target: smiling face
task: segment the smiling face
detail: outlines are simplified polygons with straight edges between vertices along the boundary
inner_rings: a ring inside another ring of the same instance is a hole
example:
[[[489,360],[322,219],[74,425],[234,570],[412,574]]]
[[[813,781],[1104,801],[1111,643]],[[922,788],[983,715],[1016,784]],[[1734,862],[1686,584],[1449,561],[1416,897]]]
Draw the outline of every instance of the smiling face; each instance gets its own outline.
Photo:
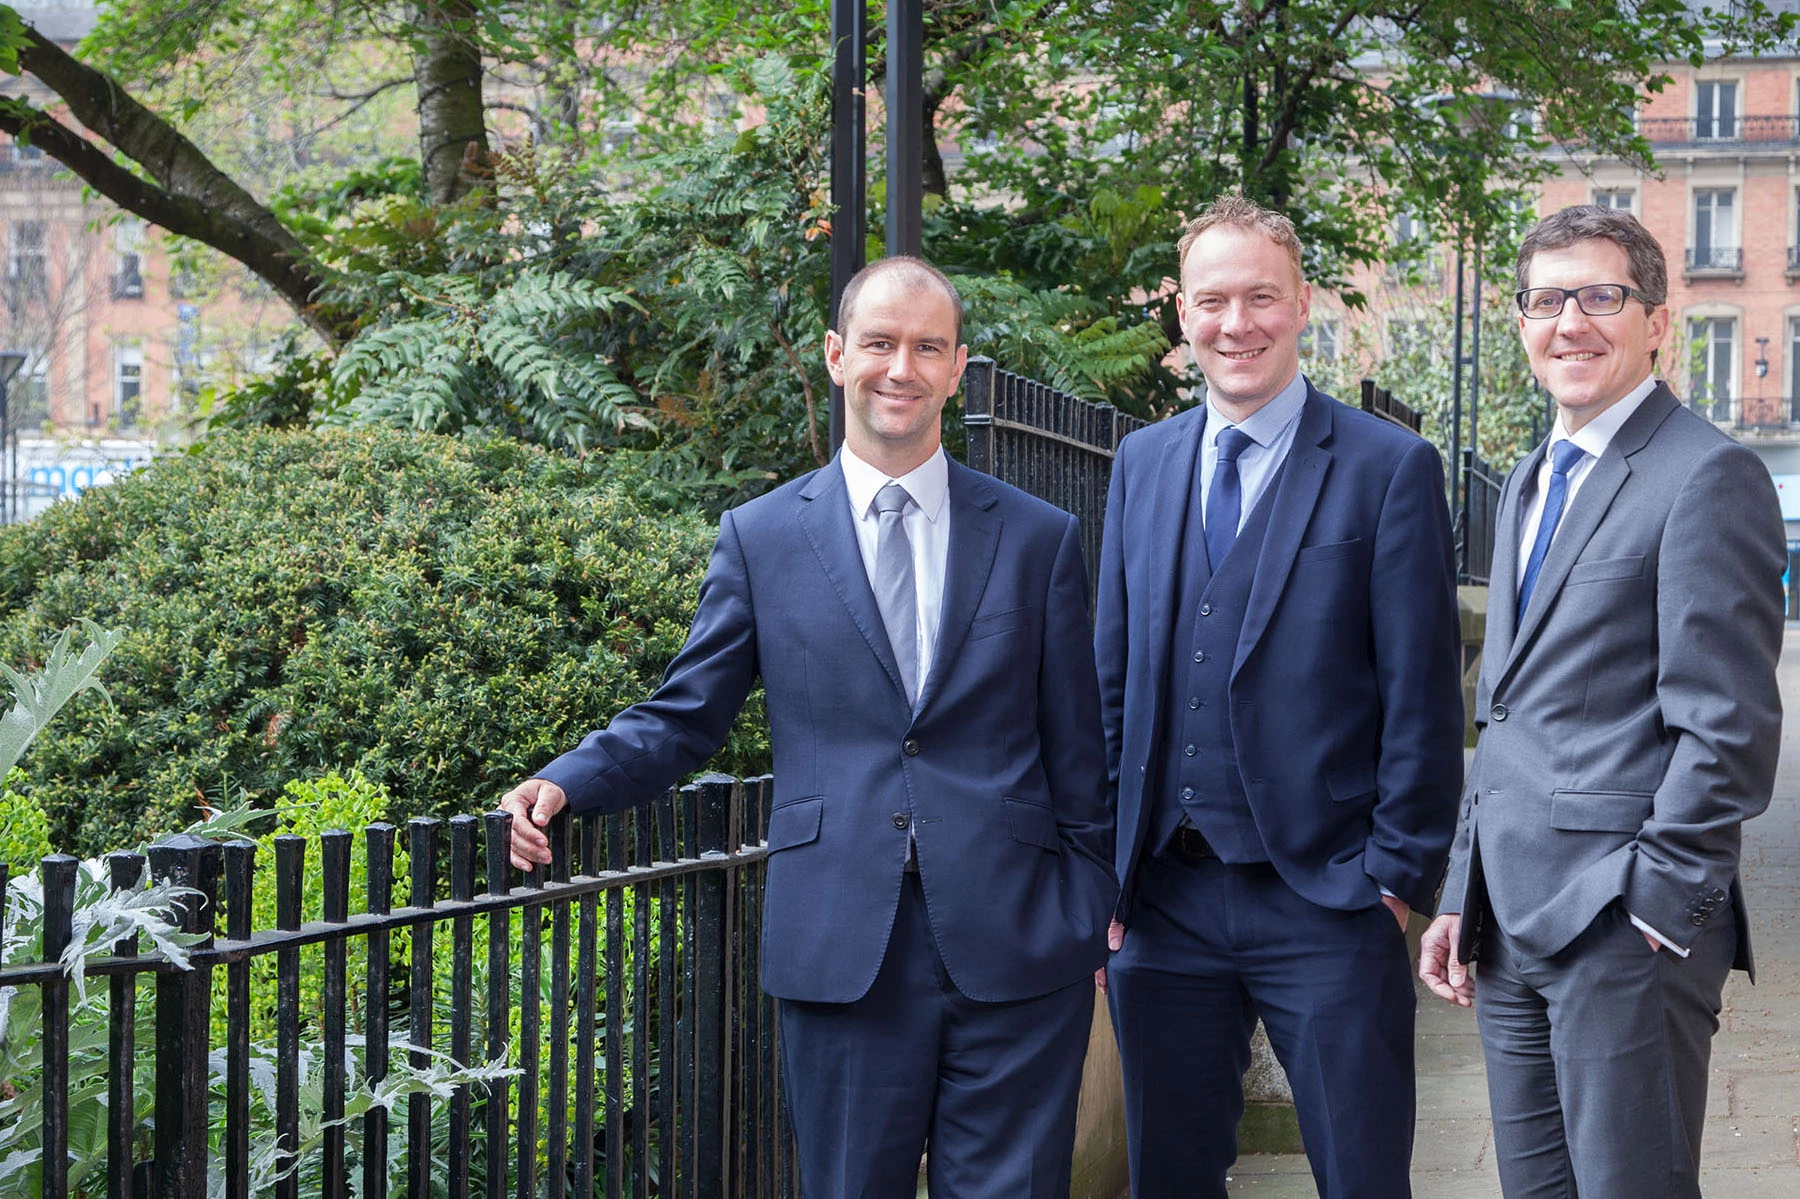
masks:
[[[956,315],[951,299],[932,281],[893,269],[868,280],[859,293],[842,334],[832,330],[826,337],[826,361],[831,380],[843,388],[845,397],[845,444],[860,458],[891,477],[900,477],[924,462],[940,445],[940,415],[947,400],[957,390],[966,360],[966,347],[957,344]]]
[[[1558,317],[1550,319],[1519,318],[1520,333],[1535,376],[1557,402],[1565,429],[1573,433],[1626,395],[1653,371],[1653,355],[1667,333],[1669,318],[1667,306],[1650,309],[1633,296],[1618,314],[1589,317],[1571,297]],[[1563,248],[1539,250],[1528,263],[1529,287],[1553,286],[1571,290],[1597,283],[1619,283],[1637,287],[1625,249],[1609,239],[1589,238]]]
[[[1310,311],[1310,287],[1301,278],[1288,252],[1260,230],[1222,222],[1207,229],[1191,245],[1182,266],[1177,308],[1184,335],[1207,382],[1209,399],[1231,422],[1238,423],[1273,398],[1298,373],[1298,343]]]

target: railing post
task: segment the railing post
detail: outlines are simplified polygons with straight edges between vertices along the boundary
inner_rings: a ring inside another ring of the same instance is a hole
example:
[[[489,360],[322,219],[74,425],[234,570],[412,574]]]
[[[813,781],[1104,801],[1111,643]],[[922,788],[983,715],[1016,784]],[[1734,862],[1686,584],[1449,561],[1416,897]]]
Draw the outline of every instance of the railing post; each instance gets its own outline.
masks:
[[[727,1001],[732,940],[728,933],[728,889],[725,871],[708,869],[697,876],[697,918],[695,1052],[697,1068],[695,1118],[695,1191],[699,1197],[726,1195],[726,1166],[725,1109],[730,1100],[730,1045],[725,1033],[728,1021]],[[727,853],[727,832],[737,781],[711,774],[700,779],[698,811],[699,847],[703,858]]]
[[[136,1041],[136,975],[121,972],[109,981],[108,1168],[107,1199],[135,1199],[137,1194],[133,1145]],[[111,886],[115,891],[136,887],[143,876],[146,859],[137,853],[116,852],[107,856]],[[136,957],[138,952],[138,937],[134,932],[116,941],[111,952],[118,957]]]
[[[188,1199],[206,1194],[211,966],[197,966],[192,969],[158,974],[155,986],[156,1049],[155,1149],[157,1190],[162,1199]],[[150,847],[149,856],[153,878],[194,890],[179,901],[178,918],[182,931],[203,934],[195,948],[212,947],[220,848],[212,842],[187,834],[176,834]]]
[[[964,404],[963,424],[965,428],[968,464],[973,470],[992,474],[995,433],[992,424],[994,407],[995,361],[985,356],[975,356],[968,359],[963,378]]]
[[[43,1095],[41,1181],[44,1199],[65,1199],[68,1193],[68,1121],[70,986],[68,976],[60,970],[41,986],[42,1012]],[[59,854],[42,859],[43,909],[42,955],[44,962],[57,965],[70,943],[79,859]]]

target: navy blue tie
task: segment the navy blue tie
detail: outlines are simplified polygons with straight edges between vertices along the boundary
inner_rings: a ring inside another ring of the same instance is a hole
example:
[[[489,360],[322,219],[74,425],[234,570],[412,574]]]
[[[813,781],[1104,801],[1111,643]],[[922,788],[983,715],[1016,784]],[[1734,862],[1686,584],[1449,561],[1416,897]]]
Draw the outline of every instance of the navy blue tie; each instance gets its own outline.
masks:
[[[1234,426],[1220,431],[1217,440],[1217,459],[1206,502],[1205,515],[1206,542],[1211,571],[1216,574],[1236,541],[1242,511],[1242,492],[1237,460],[1240,454],[1253,443],[1250,437]]]
[[[1520,588],[1515,618],[1515,628],[1520,623],[1529,603],[1544,561],[1566,503],[1570,471],[1587,453],[1569,439],[1555,444],[1551,449],[1552,473],[1535,539],[1527,560]]]

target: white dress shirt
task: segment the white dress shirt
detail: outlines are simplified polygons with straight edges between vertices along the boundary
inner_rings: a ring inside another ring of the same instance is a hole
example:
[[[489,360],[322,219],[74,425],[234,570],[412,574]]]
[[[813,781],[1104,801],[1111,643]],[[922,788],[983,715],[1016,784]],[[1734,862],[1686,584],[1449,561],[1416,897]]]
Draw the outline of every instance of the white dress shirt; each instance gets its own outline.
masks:
[[[912,550],[916,593],[918,688],[922,696],[930,672],[940,623],[949,538],[948,461],[941,447],[919,466],[899,478],[891,478],[861,459],[844,445],[840,460],[865,573],[874,588],[879,529],[874,497],[889,481],[899,483],[913,499],[901,517]]]
[[[1570,439],[1586,453],[1569,471],[1563,511],[1566,517],[1581,486],[1622,426],[1638,409],[1656,387],[1656,380],[1652,374],[1618,401],[1589,421],[1573,434],[1567,433],[1560,413],[1553,430],[1531,494],[1526,500],[1525,517],[1521,525],[1515,591],[1522,585],[1527,559],[1536,539],[1552,474],[1552,451],[1559,442]],[[1630,922],[1641,931],[1655,938],[1665,950],[1686,958],[1689,954],[1639,918],[1627,912]],[[1557,532],[1563,527],[1559,520]]]
[[[1236,427],[1251,439],[1252,444],[1244,448],[1237,459],[1241,496],[1239,532],[1253,515],[1256,506],[1291,449],[1307,392],[1307,383],[1298,372],[1291,382],[1241,424],[1234,426],[1208,401],[1200,457],[1202,512],[1204,518],[1218,459],[1217,437],[1225,428]]]

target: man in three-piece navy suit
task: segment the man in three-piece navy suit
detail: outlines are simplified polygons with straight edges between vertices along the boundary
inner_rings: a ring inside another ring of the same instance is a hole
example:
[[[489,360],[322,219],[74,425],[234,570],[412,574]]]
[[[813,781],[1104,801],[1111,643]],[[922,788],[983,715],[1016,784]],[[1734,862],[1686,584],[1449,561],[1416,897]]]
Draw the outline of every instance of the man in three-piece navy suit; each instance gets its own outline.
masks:
[[[940,447],[940,413],[964,369],[960,301],[944,276],[918,259],[894,258],[870,266],[847,288],[825,358],[846,399],[845,445],[834,462],[724,515],[689,638],[654,697],[627,710],[501,800],[514,815],[513,858],[520,867],[549,860],[542,827],[565,803],[577,812],[612,811],[652,800],[716,751],[756,678],[765,686],[777,789],[769,824],[762,983],[781,1003],[782,1054],[805,1194],[814,1199],[912,1199],[923,1147],[934,1197],[1067,1197],[1076,1105],[1108,915],[1116,895],[1083,561],[1074,517],[949,460]]]
[[[1322,396],[1298,371],[1298,338],[1310,312],[1298,238],[1288,220],[1235,195],[1219,199],[1183,232],[1178,303],[1185,337],[1207,381],[1207,404],[1127,437],[1115,462],[1099,574],[1096,641],[1122,894],[1105,977],[1124,1068],[1133,1194],[1140,1199],[1222,1199],[1235,1152],[1251,1034],[1259,1015],[1291,1084],[1303,1138],[1322,1197],[1390,1199],[1407,1196],[1414,1114],[1414,1002],[1404,932],[1410,910],[1431,907],[1453,830],[1462,764],[1462,714],[1451,538],[1439,455],[1428,441]]]

